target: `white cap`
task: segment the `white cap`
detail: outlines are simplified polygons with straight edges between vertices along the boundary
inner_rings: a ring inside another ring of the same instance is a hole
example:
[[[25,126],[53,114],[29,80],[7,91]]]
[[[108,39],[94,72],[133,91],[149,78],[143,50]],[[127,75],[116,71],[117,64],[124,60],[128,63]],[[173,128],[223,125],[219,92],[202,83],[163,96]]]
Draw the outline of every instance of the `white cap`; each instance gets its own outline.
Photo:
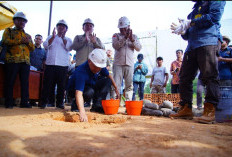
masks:
[[[93,50],[89,55],[89,59],[93,62],[95,66],[102,68],[106,67],[107,58],[105,50],[97,48]]]
[[[68,26],[65,20],[62,19],[61,21],[60,19],[56,25],[57,27],[58,24],[62,24],[66,26],[68,30]]]
[[[83,25],[84,27],[84,24],[89,23],[91,23],[94,27],[94,25],[93,21],[89,18],[88,18],[84,20]]]
[[[129,26],[130,24],[130,22],[128,18],[124,16],[120,18],[118,22],[118,28],[124,28]]]
[[[21,18],[27,21],[28,21],[25,14],[22,12],[16,12],[13,17],[13,21],[15,18]]]

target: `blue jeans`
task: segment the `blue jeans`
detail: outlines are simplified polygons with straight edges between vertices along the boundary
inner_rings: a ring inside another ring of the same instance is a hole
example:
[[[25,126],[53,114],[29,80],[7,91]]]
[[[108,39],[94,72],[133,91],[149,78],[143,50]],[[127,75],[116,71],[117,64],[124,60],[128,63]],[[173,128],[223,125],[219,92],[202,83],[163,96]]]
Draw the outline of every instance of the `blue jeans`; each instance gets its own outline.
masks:
[[[135,95],[137,91],[139,85],[139,90],[138,93],[141,101],[142,99],[143,101],[144,93],[144,88],[145,82],[133,82],[133,95],[132,100],[135,100]]]

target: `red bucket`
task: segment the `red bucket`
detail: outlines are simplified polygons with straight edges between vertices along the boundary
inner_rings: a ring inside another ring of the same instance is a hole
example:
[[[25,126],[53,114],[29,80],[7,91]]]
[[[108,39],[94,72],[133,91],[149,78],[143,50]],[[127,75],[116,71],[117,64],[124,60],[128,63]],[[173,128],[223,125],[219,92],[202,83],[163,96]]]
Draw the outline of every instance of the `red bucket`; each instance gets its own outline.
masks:
[[[141,113],[143,105],[143,101],[125,101],[126,108],[128,116],[129,115],[141,115]]]
[[[102,100],[102,106],[105,114],[108,115],[117,114],[118,112],[119,107],[120,103],[120,100],[118,99],[115,100],[113,99],[109,100]]]

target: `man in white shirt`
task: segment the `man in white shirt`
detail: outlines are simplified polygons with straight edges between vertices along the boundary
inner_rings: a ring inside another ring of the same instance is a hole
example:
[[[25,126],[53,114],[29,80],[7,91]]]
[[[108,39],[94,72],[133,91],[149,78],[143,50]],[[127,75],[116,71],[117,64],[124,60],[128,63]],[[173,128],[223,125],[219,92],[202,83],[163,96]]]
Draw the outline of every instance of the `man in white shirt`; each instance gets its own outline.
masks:
[[[43,109],[46,107],[48,97],[52,87],[52,84],[56,83],[57,87],[56,106],[58,108],[64,109],[64,105],[63,103],[65,87],[66,77],[68,72],[69,60],[69,54],[70,48],[72,44],[72,40],[69,38],[65,36],[65,35],[67,31],[68,27],[67,23],[63,20],[61,20],[57,23],[56,27],[53,31],[53,34],[49,36],[43,44],[44,48],[47,49],[47,58],[45,64],[45,69],[44,73],[43,86],[41,99],[40,108]],[[55,29],[57,29],[57,33],[56,35],[56,31]]]
[[[166,87],[169,76],[167,71],[166,67],[164,67],[162,66],[163,62],[163,58],[161,57],[157,57],[157,65],[159,66],[155,67],[154,68],[152,74],[150,86],[151,90],[151,93],[166,93]]]

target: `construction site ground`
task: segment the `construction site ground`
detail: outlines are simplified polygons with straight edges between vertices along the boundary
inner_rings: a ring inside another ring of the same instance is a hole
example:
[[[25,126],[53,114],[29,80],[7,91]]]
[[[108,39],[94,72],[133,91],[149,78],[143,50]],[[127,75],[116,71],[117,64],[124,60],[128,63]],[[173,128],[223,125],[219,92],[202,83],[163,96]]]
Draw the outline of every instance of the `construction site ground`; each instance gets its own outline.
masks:
[[[86,108],[89,121],[88,123],[78,122],[78,113],[70,112],[70,106],[66,106],[66,110],[57,109],[53,107],[42,109],[35,107],[28,109],[16,107],[12,109],[5,109],[2,105],[0,108],[0,156],[30,156],[47,156],[51,157],[64,156],[89,156],[93,157],[98,156],[105,157],[103,156],[112,157],[116,156],[151,157],[149,156],[164,157],[168,156],[177,157],[184,157],[188,156],[207,157],[217,156],[224,157],[230,157],[232,153],[232,123],[200,124],[190,120],[173,120],[169,118],[150,116],[131,116],[125,114],[125,107],[120,107],[117,115],[107,115],[89,112],[89,108]]]

